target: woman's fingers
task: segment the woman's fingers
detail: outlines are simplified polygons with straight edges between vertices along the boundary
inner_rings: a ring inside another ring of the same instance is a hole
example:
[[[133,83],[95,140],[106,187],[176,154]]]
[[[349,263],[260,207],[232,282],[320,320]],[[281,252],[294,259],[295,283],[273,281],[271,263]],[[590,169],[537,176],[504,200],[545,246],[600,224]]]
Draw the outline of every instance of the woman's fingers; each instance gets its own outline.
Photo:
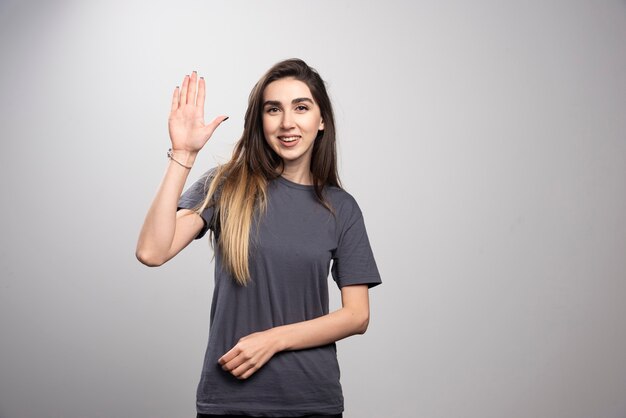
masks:
[[[189,81],[187,99],[187,104],[194,105],[196,105],[197,82],[197,71],[193,71],[190,77]]]
[[[240,376],[238,376],[239,379],[243,379],[243,380],[247,379],[259,369],[257,368],[253,367],[249,369]]]
[[[180,101],[180,106],[183,106],[187,104],[187,98],[189,82],[189,77],[187,74],[184,78],[181,88]]]
[[[225,371],[229,371],[233,375],[237,376],[236,371],[239,370],[241,374],[249,367],[246,362],[249,361],[242,355],[244,354],[239,354],[239,355],[222,366]]]
[[[225,354],[218,360],[218,363],[223,366],[227,364],[227,363],[235,358],[236,358],[239,353],[239,349],[235,346]]]
[[[249,362],[245,362],[240,365],[234,369],[230,371],[231,374],[239,379],[245,379],[251,375],[257,370],[254,363]]]
[[[239,379],[247,379],[267,363],[267,362],[272,355],[268,353],[258,353],[253,356],[247,357],[244,353],[240,353],[237,357],[226,364],[224,368],[234,376]]]
[[[228,116],[218,116],[210,123],[204,126],[203,131],[203,136],[207,138],[210,138],[217,127],[224,121],[228,119]]]
[[[232,374],[237,376],[234,371],[241,367],[245,368],[239,372],[243,373],[249,367],[244,364],[249,358],[250,360],[249,356],[245,355],[243,351],[236,345],[219,359],[218,362],[222,367],[223,370],[228,371]]]
[[[218,116],[212,121],[208,124],[207,123],[206,127],[210,134],[223,122],[229,118],[228,116]]]
[[[244,379],[250,376],[257,370],[256,366],[257,362],[254,357],[250,357],[246,356],[243,352],[239,352],[239,354],[235,357],[223,364],[222,365],[222,369],[228,372],[234,376],[240,379]]]
[[[179,96],[180,90],[179,86],[175,86],[177,87],[174,89],[171,106],[171,112],[173,112],[177,110],[179,106],[179,100],[180,100]]]
[[[203,77],[200,77],[199,81],[198,82],[198,88],[196,104],[199,109],[200,114],[203,116],[204,114],[205,92],[205,81]]]
[[[240,339],[238,343],[218,360],[223,369],[239,379],[247,379],[269,361],[276,351],[272,338],[268,333],[269,331],[254,333]]]
[[[177,86],[178,91],[175,90],[173,99],[172,100],[172,110],[176,110],[178,108],[188,104],[193,106],[197,105],[203,113],[204,112],[205,90],[205,82],[203,77],[198,80],[197,71],[193,71],[191,76],[185,75],[183,82],[179,89]],[[176,102],[176,107],[174,106],[174,102]]]
[[[210,138],[217,127],[229,117],[225,116],[218,116],[214,120],[207,124],[204,121],[204,106],[206,86],[204,78],[198,79],[197,71],[194,71],[191,76],[186,75],[181,86],[175,88],[172,97],[171,110],[168,122],[170,137],[174,146],[175,147],[193,150],[200,150]]]

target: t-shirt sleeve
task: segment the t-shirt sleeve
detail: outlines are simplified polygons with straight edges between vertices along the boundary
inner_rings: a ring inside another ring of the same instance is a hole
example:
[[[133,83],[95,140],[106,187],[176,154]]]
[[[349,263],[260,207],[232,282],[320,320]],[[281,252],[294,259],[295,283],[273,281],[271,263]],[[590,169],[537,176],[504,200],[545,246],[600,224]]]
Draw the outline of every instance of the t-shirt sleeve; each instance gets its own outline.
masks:
[[[210,182],[213,177],[214,171],[213,169],[205,173],[188,188],[184,192],[179,199],[178,204],[178,210],[183,209],[187,209],[194,210],[201,205],[206,197]],[[212,225],[213,208],[212,206],[204,209],[200,214],[204,222],[204,225],[201,230],[195,238],[198,239],[203,237]]]
[[[332,276],[340,288],[347,285],[366,284],[370,287],[376,286],[382,282],[372,251],[366,230],[362,213],[356,202],[352,198],[339,214],[338,222],[340,229],[338,244],[332,255],[333,261],[331,270]]]

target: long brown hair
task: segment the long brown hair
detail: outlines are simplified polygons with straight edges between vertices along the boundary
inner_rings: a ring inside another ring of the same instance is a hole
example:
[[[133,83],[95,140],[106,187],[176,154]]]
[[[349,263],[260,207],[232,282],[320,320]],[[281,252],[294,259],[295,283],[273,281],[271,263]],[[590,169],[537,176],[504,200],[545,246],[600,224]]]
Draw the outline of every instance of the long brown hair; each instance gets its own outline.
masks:
[[[249,96],[242,137],[236,144],[230,161],[218,168],[210,183],[206,197],[198,212],[211,205],[215,207],[215,218],[219,229],[216,239],[224,258],[224,264],[239,284],[246,285],[250,279],[248,261],[251,223],[255,210],[265,211],[267,183],[281,175],[282,160],[271,148],[264,137],[262,117],[263,107],[263,96],[265,89],[271,82],[288,77],[304,82],[309,88],[314,100],[318,104],[325,129],[319,131],[313,146],[310,166],[315,194],[320,203],[332,212],[332,208],[324,193],[324,186],[341,187],[337,169],[335,125],[331,102],[326,90],[324,81],[316,71],[300,59],[288,59],[278,63],[268,70],[255,85]]]

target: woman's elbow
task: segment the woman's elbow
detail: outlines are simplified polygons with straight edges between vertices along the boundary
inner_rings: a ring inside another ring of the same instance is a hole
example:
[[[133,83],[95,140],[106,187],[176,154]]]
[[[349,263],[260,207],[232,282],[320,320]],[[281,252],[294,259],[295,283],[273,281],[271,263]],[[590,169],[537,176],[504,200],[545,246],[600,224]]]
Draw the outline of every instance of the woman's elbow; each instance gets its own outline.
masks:
[[[369,312],[364,312],[357,316],[356,327],[356,333],[361,335],[364,334],[367,330],[369,323]]]
[[[145,265],[149,267],[157,267],[162,265],[166,262],[164,259],[144,250],[137,249],[135,255],[138,261]]]

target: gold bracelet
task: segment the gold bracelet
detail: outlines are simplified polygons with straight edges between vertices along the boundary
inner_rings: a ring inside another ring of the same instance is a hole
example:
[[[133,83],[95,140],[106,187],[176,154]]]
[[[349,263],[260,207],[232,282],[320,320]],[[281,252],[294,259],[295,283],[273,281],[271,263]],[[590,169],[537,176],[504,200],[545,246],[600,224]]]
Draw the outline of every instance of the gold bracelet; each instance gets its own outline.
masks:
[[[168,158],[183,167],[187,169],[191,169],[192,168],[191,166],[187,166],[185,165],[173,158],[173,152],[171,148],[170,148],[167,153]]]

